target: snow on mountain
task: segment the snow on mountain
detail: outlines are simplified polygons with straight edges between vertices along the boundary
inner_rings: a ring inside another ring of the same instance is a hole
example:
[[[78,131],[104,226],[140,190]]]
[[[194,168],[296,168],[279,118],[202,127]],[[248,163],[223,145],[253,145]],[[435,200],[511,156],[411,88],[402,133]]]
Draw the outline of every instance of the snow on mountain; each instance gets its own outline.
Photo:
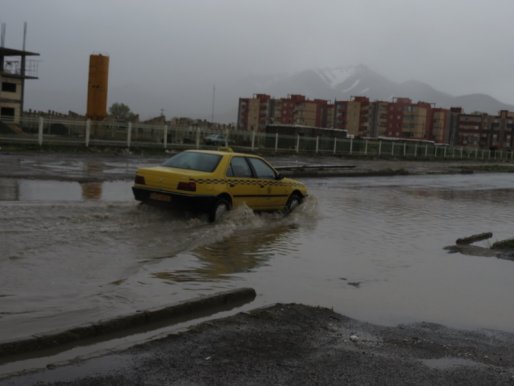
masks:
[[[341,84],[351,77],[354,76],[357,70],[355,66],[347,66],[345,67],[328,68],[320,69],[315,69],[314,72],[320,76],[323,80],[325,80],[332,89]]]
[[[360,83],[360,79],[356,79],[351,86],[342,90],[342,92],[346,92],[344,93],[351,91],[353,88],[354,90],[356,86]]]
[[[425,83],[413,80],[402,82],[393,82],[382,75],[361,64],[354,66],[342,66],[331,68],[320,68],[307,70],[291,75],[279,77],[267,83],[266,88],[255,88],[251,91],[240,95],[250,96],[256,93],[266,93],[275,98],[286,97],[292,94],[301,94],[311,99],[342,100],[348,100],[355,96],[365,96],[373,100],[391,101],[394,97],[408,97],[414,102],[420,101],[432,103],[441,108],[462,107],[465,112],[471,112],[480,111],[495,114],[504,109],[514,111],[514,107],[501,102],[487,95],[481,94],[454,96],[437,90]]]

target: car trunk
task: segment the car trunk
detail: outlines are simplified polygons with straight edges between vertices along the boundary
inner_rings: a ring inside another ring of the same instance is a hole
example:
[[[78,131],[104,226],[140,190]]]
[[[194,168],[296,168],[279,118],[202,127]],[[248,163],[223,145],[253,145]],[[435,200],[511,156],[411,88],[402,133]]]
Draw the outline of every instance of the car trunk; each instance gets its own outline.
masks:
[[[145,187],[172,191],[176,191],[179,182],[188,182],[193,179],[204,177],[207,175],[205,172],[186,169],[182,169],[159,166],[160,167],[144,168],[139,168],[136,174],[145,178]]]

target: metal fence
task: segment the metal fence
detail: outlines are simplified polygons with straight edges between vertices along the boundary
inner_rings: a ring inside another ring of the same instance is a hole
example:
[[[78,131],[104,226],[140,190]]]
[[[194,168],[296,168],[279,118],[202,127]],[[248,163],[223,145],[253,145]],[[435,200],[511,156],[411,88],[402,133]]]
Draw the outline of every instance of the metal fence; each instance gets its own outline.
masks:
[[[494,150],[464,147],[457,147],[420,141],[372,139],[352,139],[335,137],[330,135],[313,137],[235,130],[216,131],[198,127],[172,128],[165,124],[155,125],[128,122],[124,123],[117,122],[65,119],[61,118],[25,117],[17,124],[4,120],[0,120],[0,146],[11,144],[29,144],[45,147],[55,146],[92,147],[100,146],[105,147],[158,149],[167,150],[190,148],[214,149],[221,145],[228,146],[239,151],[332,155],[337,156],[355,156],[409,159],[440,159],[514,161],[514,152],[510,149]],[[206,137],[215,133],[222,134],[225,143],[209,143]]]

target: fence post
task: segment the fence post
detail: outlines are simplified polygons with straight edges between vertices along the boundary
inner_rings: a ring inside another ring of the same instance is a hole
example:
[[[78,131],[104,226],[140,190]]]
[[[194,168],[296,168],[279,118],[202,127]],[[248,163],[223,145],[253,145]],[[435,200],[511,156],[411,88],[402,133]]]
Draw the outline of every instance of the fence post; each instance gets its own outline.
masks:
[[[297,153],[299,152],[300,138],[299,134],[297,134],[296,150],[296,154]]]
[[[368,147],[368,141],[366,138],[365,143],[365,149],[364,154],[367,155]]]
[[[478,148],[479,147],[475,148],[475,160],[478,159]]]
[[[319,136],[316,136],[316,155],[319,151]]]
[[[87,119],[86,121],[85,134],[85,145],[87,149],[89,146],[90,137],[91,129],[91,119]]]
[[[337,137],[334,137],[333,153],[334,154],[336,154],[337,141]]]
[[[255,129],[253,130],[252,131],[251,146],[251,150],[254,151],[255,147],[255,143],[256,133]]]
[[[353,138],[351,138],[350,141],[350,145],[349,154],[352,154],[353,150]]]
[[[425,158],[429,157],[428,156],[428,144],[425,144]]]
[[[275,154],[278,150],[278,142],[279,136],[277,131],[275,134]]]
[[[393,141],[390,143],[392,144],[391,149],[391,156],[394,156],[394,150],[395,142]]]
[[[378,155],[380,158],[381,154],[382,146],[382,142],[380,139],[379,142]]]
[[[38,142],[39,146],[42,146],[43,142],[43,134],[44,122],[44,118],[40,116],[39,118],[38,133]]]
[[[463,149],[461,146],[460,153],[460,157],[462,160],[463,156]]]
[[[405,158],[406,154],[406,147],[407,143],[405,142],[404,141],[403,151],[403,155]]]
[[[416,141],[415,145],[414,154],[414,158],[417,158],[417,154],[418,144]]]
[[[163,146],[166,151],[167,148],[167,139],[168,125],[164,125],[163,132]]]
[[[127,148],[130,148],[131,143],[132,129],[132,122],[128,122],[127,135]]]
[[[446,159],[447,151],[447,147],[445,146],[444,148],[443,159]]]

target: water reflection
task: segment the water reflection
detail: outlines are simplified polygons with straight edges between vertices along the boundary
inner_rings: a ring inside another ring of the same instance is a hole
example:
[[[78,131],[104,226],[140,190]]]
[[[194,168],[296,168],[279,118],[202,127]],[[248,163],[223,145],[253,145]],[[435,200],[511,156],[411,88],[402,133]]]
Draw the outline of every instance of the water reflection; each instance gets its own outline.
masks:
[[[9,201],[17,201],[19,198],[19,185],[16,179],[0,179],[0,200]]]
[[[512,237],[514,182],[511,175],[478,175],[474,176],[421,176],[382,178],[305,179],[312,196],[288,218],[254,214],[250,211],[234,210],[221,223],[210,224],[200,219],[182,218],[156,208],[136,205],[130,190],[131,181],[113,181],[91,186],[72,182],[20,180],[0,180],[0,194],[4,199],[26,201],[42,199],[52,202],[0,203],[0,237],[3,253],[0,257],[0,339],[25,335],[123,313],[128,309],[138,309],[187,299],[194,295],[241,286],[254,287],[259,295],[255,306],[284,301],[327,306],[346,315],[373,322],[391,324],[425,320],[460,327],[514,328],[514,311],[510,306],[514,289],[514,262],[499,259],[449,254],[442,248],[460,237],[487,231],[500,239]],[[58,202],[63,197],[77,202]],[[34,280],[35,276],[52,280]]]
[[[85,200],[100,200],[102,196],[102,185],[104,185],[100,182],[86,182],[79,184],[81,185],[82,193],[82,198]]]
[[[514,190],[510,189],[491,189],[487,190],[483,189],[458,190],[448,189],[410,189],[405,191],[410,194],[427,198],[432,197],[439,198],[445,200],[452,201],[456,200],[475,201],[478,199],[494,203],[503,203],[512,201],[514,198]]]
[[[190,253],[197,258],[200,266],[193,268],[153,273],[153,277],[169,282],[189,282],[218,280],[226,278],[235,273],[250,272],[266,264],[274,256],[278,254],[287,254],[295,252],[295,246],[287,239],[287,235],[295,231],[297,227],[293,224],[278,224],[280,225],[243,231],[230,236],[230,240],[225,239],[211,244],[200,246]]]
[[[133,200],[131,189],[132,181],[113,181],[97,182],[99,181],[85,182],[46,180],[16,179],[6,178],[0,178],[0,201],[86,201],[90,200],[117,201]]]

